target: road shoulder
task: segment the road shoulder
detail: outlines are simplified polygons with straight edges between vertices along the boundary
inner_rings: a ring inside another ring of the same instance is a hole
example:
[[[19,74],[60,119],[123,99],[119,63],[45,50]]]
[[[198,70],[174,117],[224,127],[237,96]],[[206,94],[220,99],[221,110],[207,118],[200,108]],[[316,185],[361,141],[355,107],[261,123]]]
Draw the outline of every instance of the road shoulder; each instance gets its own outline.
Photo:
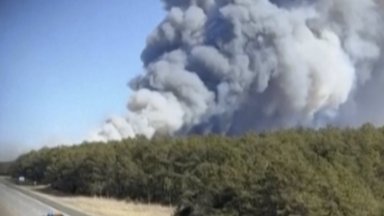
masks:
[[[67,215],[74,216],[91,216],[88,214],[86,214],[77,210],[61,204],[53,201],[44,197],[33,192],[28,189],[24,188],[13,183],[10,179],[5,177],[0,177],[0,182],[8,187],[9,187],[22,193],[45,204],[54,208],[62,212]]]

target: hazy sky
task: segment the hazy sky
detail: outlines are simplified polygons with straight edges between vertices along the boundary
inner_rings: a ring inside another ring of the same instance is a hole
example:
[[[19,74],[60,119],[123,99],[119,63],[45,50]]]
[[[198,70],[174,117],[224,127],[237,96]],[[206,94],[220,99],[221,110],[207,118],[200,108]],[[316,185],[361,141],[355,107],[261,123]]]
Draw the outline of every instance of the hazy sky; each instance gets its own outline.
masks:
[[[78,140],[85,136],[92,128],[96,128],[108,115],[124,113],[129,91],[127,84],[131,77],[141,72],[140,52],[144,47],[146,37],[162,19],[163,13],[160,1],[155,0],[0,0],[0,161],[5,156],[9,157],[11,152],[67,141]]]

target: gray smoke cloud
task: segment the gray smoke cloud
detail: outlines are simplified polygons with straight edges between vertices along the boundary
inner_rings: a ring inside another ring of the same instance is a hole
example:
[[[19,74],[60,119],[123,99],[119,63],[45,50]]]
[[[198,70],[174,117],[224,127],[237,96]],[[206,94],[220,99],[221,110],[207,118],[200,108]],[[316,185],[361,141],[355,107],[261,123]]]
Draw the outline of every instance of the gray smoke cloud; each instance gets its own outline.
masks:
[[[238,134],[252,130],[256,131],[301,126],[310,127],[320,127],[330,124],[344,126],[354,126],[367,122],[371,122],[380,125],[384,123],[384,102],[382,94],[384,87],[382,44],[382,2],[370,0],[163,0],[167,14],[164,19],[147,39],[147,44],[141,55],[145,72],[130,82],[133,93],[128,103],[127,116],[110,118],[102,128],[91,135],[90,140],[114,140],[141,135],[151,137],[157,133],[171,135],[197,133],[203,134],[208,133]]]

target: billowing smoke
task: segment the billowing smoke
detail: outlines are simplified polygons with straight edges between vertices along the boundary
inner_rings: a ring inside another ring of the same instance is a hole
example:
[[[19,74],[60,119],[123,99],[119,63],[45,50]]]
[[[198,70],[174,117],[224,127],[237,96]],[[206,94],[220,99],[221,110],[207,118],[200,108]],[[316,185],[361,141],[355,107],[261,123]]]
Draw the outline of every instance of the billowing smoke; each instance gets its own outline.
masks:
[[[131,81],[132,95],[128,103],[128,114],[124,117],[114,117],[107,121],[103,128],[92,136],[91,140],[103,140],[118,139],[140,135],[151,137],[156,133],[163,134],[216,133],[237,134],[252,130],[256,131],[299,126],[310,127],[319,127],[329,124],[354,126],[369,121],[378,124],[384,123],[384,102],[382,94],[384,87],[384,80],[381,50],[382,32],[381,2],[369,0],[163,0],[168,14],[147,39],[147,45],[142,54],[144,73]]]

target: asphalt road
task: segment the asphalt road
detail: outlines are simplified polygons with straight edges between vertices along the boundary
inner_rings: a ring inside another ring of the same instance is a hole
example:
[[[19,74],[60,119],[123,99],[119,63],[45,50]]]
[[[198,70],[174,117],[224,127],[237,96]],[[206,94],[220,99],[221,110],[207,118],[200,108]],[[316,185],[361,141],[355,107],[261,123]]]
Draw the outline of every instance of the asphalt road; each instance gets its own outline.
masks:
[[[48,213],[52,211],[56,212],[56,210],[47,205],[28,196],[19,191],[4,184],[3,181],[0,181],[0,216],[22,216],[26,215],[37,216],[44,216]]]
[[[59,204],[43,198],[25,189],[20,188],[16,186],[4,179],[5,178],[0,177],[0,216],[45,216],[49,213],[58,213],[56,212],[66,213],[65,216],[84,216],[86,215],[73,209],[68,208]]]

